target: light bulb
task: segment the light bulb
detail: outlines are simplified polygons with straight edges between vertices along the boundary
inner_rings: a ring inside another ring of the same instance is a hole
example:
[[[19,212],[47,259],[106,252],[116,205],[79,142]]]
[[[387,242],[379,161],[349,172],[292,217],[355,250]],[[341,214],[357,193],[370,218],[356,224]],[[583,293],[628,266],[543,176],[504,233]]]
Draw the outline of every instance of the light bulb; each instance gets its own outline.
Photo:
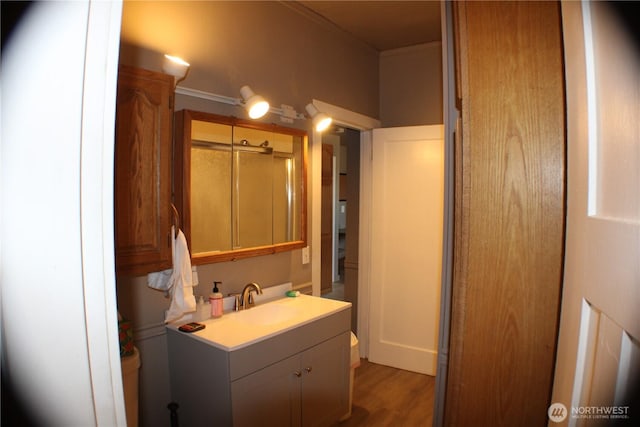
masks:
[[[265,115],[269,110],[269,103],[260,96],[255,94],[250,87],[245,85],[240,90],[241,95],[245,103],[245,107],[248,113],[250,118],[255,119],[259,118]]]
[[[332,118],[326,114],[318,111],[314,105],[310,103],[311,104],[307,104],[306,109],[310,117],[312,118],[313,124],[317,132],[321,132],[325,130],[330,126],[332,122]]]
[[[174,76],[178,80],[182,79],[186,74],[191,64],[178,57],[165,54],[162,68],[164,73]]]

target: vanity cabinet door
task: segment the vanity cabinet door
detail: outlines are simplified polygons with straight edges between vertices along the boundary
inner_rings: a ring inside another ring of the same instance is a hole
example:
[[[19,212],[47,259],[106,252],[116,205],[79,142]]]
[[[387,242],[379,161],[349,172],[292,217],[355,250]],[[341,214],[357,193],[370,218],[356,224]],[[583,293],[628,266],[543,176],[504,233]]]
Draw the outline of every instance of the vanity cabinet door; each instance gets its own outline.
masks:
[[[348,412],[349,384],[349,351],[350,333],[345,332],[296,355],[232,382],[231,388],[233,420],[234,427],[272,426],[277,427],[316,427],[333,425]]]
[[[253,427],[258,426],[289,427],[300,426],[300,355],[295,355],[235,381],[231,383],[233,427]]]
[[[348,412],[350,360],[350,332],[345,332],[308,350],[301,354],[301,382],[302,426],[307,427],[331,426]]]
[[[173,87],[173,76],[131,67],[121,66],[119,70],[116,107],[115,154],[115,238],[116,266],[118,274],[132,274],[139,275],[171,268],[171,175]]]

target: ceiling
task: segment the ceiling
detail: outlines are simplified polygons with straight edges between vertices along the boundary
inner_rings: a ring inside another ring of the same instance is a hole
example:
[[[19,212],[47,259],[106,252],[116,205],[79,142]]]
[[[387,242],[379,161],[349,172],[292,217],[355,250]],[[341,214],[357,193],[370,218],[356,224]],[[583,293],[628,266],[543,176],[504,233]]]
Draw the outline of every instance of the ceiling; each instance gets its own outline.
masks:
[[[364,0],[356,1],[319,1],[297,1],[301,6],[345,32],[350,34],[378,51],[394,49],[441,40],[441,27],[440,2],[435,0],[391,1],[368,1]]]

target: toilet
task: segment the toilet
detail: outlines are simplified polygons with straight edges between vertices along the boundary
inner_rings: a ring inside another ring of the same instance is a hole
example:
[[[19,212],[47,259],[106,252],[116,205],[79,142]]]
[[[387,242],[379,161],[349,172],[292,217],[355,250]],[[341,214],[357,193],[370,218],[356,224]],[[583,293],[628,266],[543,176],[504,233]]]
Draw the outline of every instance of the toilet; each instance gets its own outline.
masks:
[[[360,365],[359,347],[358,340],[355,334],[351,331],[351,339],[350,346],[351,350],[350,355],[350,380],[349,384],[350,390],[348,406],[348,413],[343,416],[340,421],[346,420],[351,417],[352,410],[353,392],[355,372],[355,368],[359,367]]]
[[[127,427],[138,427],[138,376],[140,365],[140,357],[138,349],[134,346],[132,355],[121,357],[121,364],[123,387],[126,413]]]

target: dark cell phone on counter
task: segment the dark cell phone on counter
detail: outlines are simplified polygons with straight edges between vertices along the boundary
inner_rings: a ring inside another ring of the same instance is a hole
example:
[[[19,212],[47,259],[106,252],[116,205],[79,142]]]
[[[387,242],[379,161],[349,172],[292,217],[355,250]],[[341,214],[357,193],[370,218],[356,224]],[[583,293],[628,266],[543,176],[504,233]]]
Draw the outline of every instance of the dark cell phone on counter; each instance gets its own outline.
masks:
[[[183,332],[190,333],[201,330],[205,328],[205,325],[200,323],[195,322],[191,322],[180,326],[179,327],[178,329]]]

